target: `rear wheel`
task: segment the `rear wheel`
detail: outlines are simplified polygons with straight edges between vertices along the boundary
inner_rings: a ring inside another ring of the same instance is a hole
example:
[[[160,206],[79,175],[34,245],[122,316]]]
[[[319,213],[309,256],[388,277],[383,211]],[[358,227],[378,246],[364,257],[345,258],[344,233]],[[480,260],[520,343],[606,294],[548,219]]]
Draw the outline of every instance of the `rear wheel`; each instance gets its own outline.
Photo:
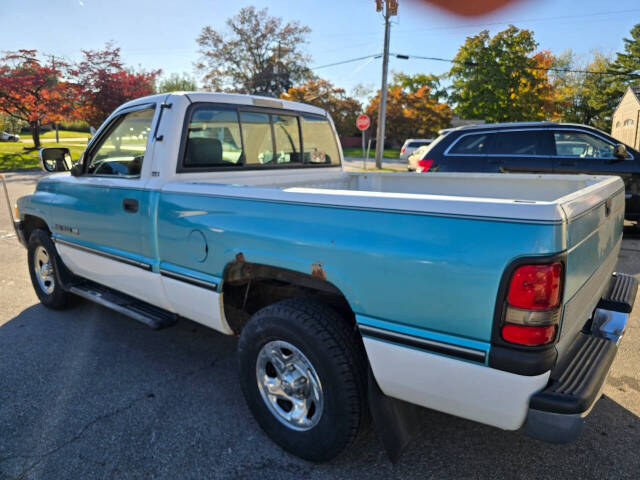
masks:
[[[241,386],[248,405],[257,421],[270,438],[284,449],[300,457],[314,461],[328,460],[339,454],[355,440],[366,418],[365,390],[366,382],[363,347],[358,333],[335,311],[322,303],[308,299],[289,299],[264,308],[255,314],[244,328],[238,346],[240,365]]]
[[[60,263],[60,260],[56,253],[54,245],[48,233],[44,230],[40,229],[36,229],[31,233],[28,243],[28,261],[29,271],[33,287],[38,297],[43,305],[49,308],[56,309],[63,309],[70,305],[71,294],[65,291],[59,281],[59,277],[56,274],[56,265]]]

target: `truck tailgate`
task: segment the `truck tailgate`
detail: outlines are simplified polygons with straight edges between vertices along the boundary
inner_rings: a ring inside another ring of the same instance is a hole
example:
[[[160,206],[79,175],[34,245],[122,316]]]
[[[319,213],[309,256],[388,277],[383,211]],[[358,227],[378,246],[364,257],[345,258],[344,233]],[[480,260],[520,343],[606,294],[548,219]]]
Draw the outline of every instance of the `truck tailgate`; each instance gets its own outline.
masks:
[[[589,318],[609,283],[609,279],[615,267],[622,239],[622,230],[624,219],[624,190],[621,182],[617,182],[606,188],[595,188],[590,192],[584,192],[582,200],[574,198],[562,205],[567,217],[566,231],[566,273],[563,297],[563,313],[559,341],[557,345],[559,358],[561,358]]]

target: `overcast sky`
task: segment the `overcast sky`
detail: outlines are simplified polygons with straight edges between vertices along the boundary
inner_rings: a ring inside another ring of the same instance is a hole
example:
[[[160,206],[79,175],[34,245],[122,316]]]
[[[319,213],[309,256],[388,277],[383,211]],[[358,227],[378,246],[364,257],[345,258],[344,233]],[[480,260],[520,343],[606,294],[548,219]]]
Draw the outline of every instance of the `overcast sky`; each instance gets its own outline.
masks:
[[[204,25],[223,29],[225,20],[243,6],[268,7],[270,14],[306,24],[312,29],[307,50],[316,66],[381,52],[383,40],[383,20],[375,11],[374,0],[342,0],[338,1],[300,0],[244,1],[194,0],[0,0],[0,49],[31,48],[75,60],[80,57],[80,49],[99,49],[111,39],[122,48],[122,56],[128,65],[150,69],[161,68],[165,73],[182,72],[194,74],[193,65],[198,57],[195,39]],[[524,0],[493,14],[473,19],[455,17],[418,0],[399,0],[399,15],[393,21],[390,50],[397,53],[452,58],[466,37],[486,28],[495,33],[510,24],[533,30],[541,49],[548,49],[557,54],[570,48],[585,62],[594,50],[612,54],[622,48],[622,39],[640,19],[640,2],[636,0],[619,0],[608,2],[593,0]],[[349,90],[360,83],[379,89],[381,62],[378,58],[317,70],[317,74]],[[439,73],[447,72],[449,63],[421,60],[404,60],[391,58],[390,67],[393,71]]]

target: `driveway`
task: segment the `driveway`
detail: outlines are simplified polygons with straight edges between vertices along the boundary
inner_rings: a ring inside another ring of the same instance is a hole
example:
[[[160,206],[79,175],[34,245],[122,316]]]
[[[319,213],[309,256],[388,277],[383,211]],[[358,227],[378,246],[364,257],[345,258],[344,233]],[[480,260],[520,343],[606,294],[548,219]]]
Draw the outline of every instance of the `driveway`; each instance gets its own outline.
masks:
[[[395,466],[389,462],[374,432],[369,429],[347,453],[330,462],[318,465],[303,461],[280,450],[261,432],[245,405],[237,379],[235,351],[237,339],[219,334],[184,319],[169,329],[157,331],[86,301],[65,312],[46,311],[37,301],[28,277],[25,251],[14,239],[3,200],[0,196],[0,479],[26,478],[33,479],[144,478],[178,479],[225,478],[321,479],[332,478],[473,478],[570,479],[638,478],[640,470],[640,307],[635,311],[601,399],[591,413],[580,440],[570,445],[549,445],[528,438],[520,432],[507,432],[425,409],[420,417],[421,432]],[[618,270],[640,275],[640,239],[629,236],[624,240]],[[33,190],[40,172],[9,175],[12,200]]]

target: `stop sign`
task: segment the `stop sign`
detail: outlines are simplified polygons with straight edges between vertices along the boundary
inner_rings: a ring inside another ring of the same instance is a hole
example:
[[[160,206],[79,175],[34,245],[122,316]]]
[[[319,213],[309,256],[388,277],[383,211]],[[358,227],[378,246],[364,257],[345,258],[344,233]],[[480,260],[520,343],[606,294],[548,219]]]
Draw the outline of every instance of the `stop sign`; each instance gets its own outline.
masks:
[[[368,129],[370,125],[370,117],[364,114],[362,114],[358,116],[356,121],[356,125],[359,130],[363,131]]]

